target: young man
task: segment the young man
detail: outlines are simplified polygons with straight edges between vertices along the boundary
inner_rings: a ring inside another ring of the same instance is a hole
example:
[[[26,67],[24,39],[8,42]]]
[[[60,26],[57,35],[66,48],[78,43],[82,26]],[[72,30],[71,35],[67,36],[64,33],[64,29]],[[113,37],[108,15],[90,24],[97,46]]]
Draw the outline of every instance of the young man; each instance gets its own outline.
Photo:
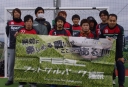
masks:
[[[73,25],[72,28],[73,32],[73,36],[76,34],[81,31],[81,26],[79,25],[80,17],[80,16],[76,14],[72,16]]]
[[[64,29],[64,25],[66,21],[64,20],[66,19],[61,16],[59,16],[55,18],[55,29],[51,30],[49,34],[49,35],[56,36],[71,36],[70,32],[69,31]],[[52,85],[49,87],[57,87],[57,85]],[[69,86],[65,86],[63,87],[67,87]]]
[[[49,31],[50,33],[51,27],[51,26],[49,22],[45,20],[44,15],[44,9],[41,7],[37,7],[35,10],[35,14],[37,18],[35,20],[33,23],[35,23],[33,25],[34,29],[38,30],[39,32],[39,34],[44,35],[48,35]]]
[[[64,29],[69,30],[72,35],[72,25],[70,23],[66,22],[65,21],[64,26]],[[60,16],[64,17],[65,20],[66,21],[67,13],[64,11],[60,11],[58,14],[58,16]]]
[[[90,28],[91,32],[95,34],[96,37],[96,31],[97,21],[93,18],[95,17],[90,16],[87,18],[90,22]]]
[[[100,11],[99,16],[102,21],[99,25],[99,29],[101,26],[101,28],[107,24],[108,20],[108,18],[109,14],[107,10],[102,10],[104,11]]]
[[[124,87],[124,85],[123,85],[125,81],[125,70],[124,63],[123,52],[123,48],[122,50],[123,46],[123,35],[124,31],[123,27],[118,24],[117,23],[117,15],[115,14],[110,14],[108,17],[108,24],[101,29],[101,31],[100,38],[111,37],[117,38],[116,39],[116,53],[115,57],[116,65],[118,73],[118,81],[119,87]]]
[[[108,22],[108,18],[109,14],[107,10],[102,10],[104,11],[100,11],[99,16],[102,22],[96,26],[96,33],[99,34],[100,34],[100,29],[102,29],[102,27],[106,26]],[[99,35],[98,34],[98,36],[99,36]]]
[[[80,25],[82,29],[73,36],[79,37],[83,37],[90,38],[92,39],[95,38],[95,34],[91,32],[93,31],[90,30],[90,21],[86,19],[82,19]],[[75,87],[79,87],[81,86],[77,86]]]
[[[74,35],[80,37],[94,38],[94,34],[92,33],[90,29],[90,25],[88,24],[90,24],[89,20],[85,19],[81,20],[80,26],[82,27],[82,30],[76,34]]]
[[[33,30],[33,17],[31,15],[27,15],[24,17],[24,21],[25,25],[24,28],[19,29],[17,33],[16,31],[15,37],[18,33],[27,34],[38,34],[38,30],[37,32],[34,28]],[[19,87],[25,87],[23,86],[27,83],[25,82],[19,82],[20,86],[19,84]],[[30,83],[30,87],[37,87],[36,84],[37,83]]]
[[[21,13],[20,9],[16,8],[12,11],[13,20],[8,21],[6,28],[6,34],[8,38],[8,80],[5,84],[5,85],[9,85],[13,84],[13,78],[14,72],[14,68],[15,54],[15,46],[16,40],[14,36],[14,35],[16,31],[24,26],[24,23],[21,18]]]
[[[71,32],[70,34],[69,30],[65,30],[64,27],[65,22],[66,22],[64,17],[60,16],[57,16],[55,19],[55,29],[51,30],[49,34],[49,35],[62,36],[71,36]]]

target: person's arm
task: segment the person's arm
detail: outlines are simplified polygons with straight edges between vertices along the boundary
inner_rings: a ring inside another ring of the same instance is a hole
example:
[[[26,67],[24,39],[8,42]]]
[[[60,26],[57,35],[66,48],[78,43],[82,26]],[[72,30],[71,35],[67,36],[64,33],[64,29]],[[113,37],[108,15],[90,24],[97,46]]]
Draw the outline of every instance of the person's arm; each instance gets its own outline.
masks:
[[[21,28],[19,29],[18,29],[14,35],[15,38],[20,32],[22,28]]]
[[[96,32],[96,37],[99,38],[100,32],[100,27],[99,29],[100,24],[97,24],[95,32]]]
[[[48,35],[48,31],[46,26],[43,26],[43,35]]]
[[[69,30],[66,30],[67,34],[67,36],[71,36],[71,34]]]
[[[36,32],[36,34],[39,34],[39,31],[35,29],[34,29]]]
[[[7,22],[6,29],[6,34],[8,38],[9,35],[9,22]]]
[[[48,26],[47,24],[47,32],[48,34],[51,30],[51,26],[49,22],[47,22]]]
[[[123,53],[123,36],[124,30],[122,26],[119,26],[120,30],[120,32],[117,37],[117,45],[116,43],[117,47],[116,45],[117,49],[117,53],[116,51],[117,57],[117,61],[121,61],[124,62]]]
[[[50,31],[49,34],[49,35],[53,35],[53,33],[54,29]]]
[[[72,36],[73,34],[72,25],[70,23],[70,29],[69,29]]]

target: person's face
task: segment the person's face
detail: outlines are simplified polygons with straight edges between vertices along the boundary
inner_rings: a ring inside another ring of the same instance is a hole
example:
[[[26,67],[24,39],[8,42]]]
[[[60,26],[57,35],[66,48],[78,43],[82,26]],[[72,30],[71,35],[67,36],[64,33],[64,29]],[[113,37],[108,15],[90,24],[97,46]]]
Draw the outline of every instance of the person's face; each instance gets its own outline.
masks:
[[[60,28],[58,29],[63,28],[64,22],[62,20],[58,20],[57,23],[57,28]]]
[[[83,23],[82,26],[81,26],[83,31],[85,32],[89,30],[89,24],[87,23]]]
[[[43,10],[39,10],[36,14],[36,18],[38,15],[39,14],[41,13],[44,14]]]
[[[90,27],[93,28],[94,26],[94,22],[92,21],[90,21]]]
[[[61,14],[58,15],[61,16],[65,18],[66,20],[66,15],[61,13]]]
[[[29,20],[25,22],[25,25],[26,29],[32,29],[33,23],[31,19],[29,19]]]
[[[75,25],[79,25],[78,24],[80,20],[78,18],[74,18],[73,20],[73,24]]]
[[[19,13],[16,11],[14,11],[14,18],[20,18],[20,13]]]
[[[102,13],[100,17],[103,22],[106,22],[108,20],[108,16],[103,14]]]
[[[112,16],[110,16],[108,20],[108,24],[110,28],[112,28],[116,26],[117,22],[117,21],[116,17]]]

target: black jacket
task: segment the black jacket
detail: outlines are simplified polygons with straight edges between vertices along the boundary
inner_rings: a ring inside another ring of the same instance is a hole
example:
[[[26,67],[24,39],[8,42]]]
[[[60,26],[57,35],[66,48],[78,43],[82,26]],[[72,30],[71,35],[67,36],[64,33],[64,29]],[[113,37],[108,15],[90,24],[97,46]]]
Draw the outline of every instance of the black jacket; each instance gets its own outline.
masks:
[[[8,38],[8,48],[11,49],[15,49],[16,39],[14,36],[15,34],[19,29],[24,27],[24,23],[21,19],[21,22],[16,22],[13,20],[11,20],[7,22],[6,30],[6,34]]]
[[[93,33],[97,33],[96,32],[97,21],[91,16],[90,15],[87,19],[91,22],[92,20],[94,22],[94,26],[92,27],[90,27],[90,29]]]
[[[104,33],[105,28],[106,29],[110,29],[111,30],[111,31],[115,29],[115,33],[113,33],[113,35],[117,34],[116,45],[116,56],[115,57],[117,61],[119,59],[117,58],[122,58],[123,56],[123,40],[124,32],[124,28],[118,24],[113,28],[112,29],[110,28],[109,27],[108,25],[104,26],[101,30],[101,35],[98,37],[103,38],[105,38]],[[119,33],[116,33],[116,29],[118,29]],[[109,33],[108,32],[108,34],[109,34]]]

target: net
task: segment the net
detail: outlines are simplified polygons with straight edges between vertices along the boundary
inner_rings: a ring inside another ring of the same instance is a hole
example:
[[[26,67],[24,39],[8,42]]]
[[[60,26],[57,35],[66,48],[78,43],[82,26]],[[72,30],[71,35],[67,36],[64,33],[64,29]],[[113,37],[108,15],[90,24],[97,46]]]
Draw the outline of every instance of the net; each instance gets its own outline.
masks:
[[[70,8],[66,7],[68,8],[60,8],[59,12],[60,11],[63,10],[61,11],[66,11],[67,15],[66,21],[70,23],[71,25],[72,23],[72,17],[74,14],[78,14],[80,17],[80,19],[82,19],[86,18],[90,16],[94,17],[97,21],[98,22],[100,22],[99,13],[99,11],[109,9],[106,7],[107,8],[102,7],[104,8],[101,7],[100,9],[93,9],[92,7],[88,8],[89,7],[78,8],[76,11],[74,8]],[[56,16],[57,16],[56,9],[57,8],[52,8],[48,7],[50,8],[44,8],[45,10],[44,17],[47,21],[51,23],[52,26],[52,19],[53,21]],[[33,16],[35,20],[36,17],[34,11],[35,13],[35,8],[18,8],[21,9],[22,14],[21,17],[23,19],[25,15],[29,14]],[[12,18],[12,10],[15,8],[9,9],[11,8],[7,9],[9,8],[5,9],[7,10],[6,22],[7,20],[11,20]]]

